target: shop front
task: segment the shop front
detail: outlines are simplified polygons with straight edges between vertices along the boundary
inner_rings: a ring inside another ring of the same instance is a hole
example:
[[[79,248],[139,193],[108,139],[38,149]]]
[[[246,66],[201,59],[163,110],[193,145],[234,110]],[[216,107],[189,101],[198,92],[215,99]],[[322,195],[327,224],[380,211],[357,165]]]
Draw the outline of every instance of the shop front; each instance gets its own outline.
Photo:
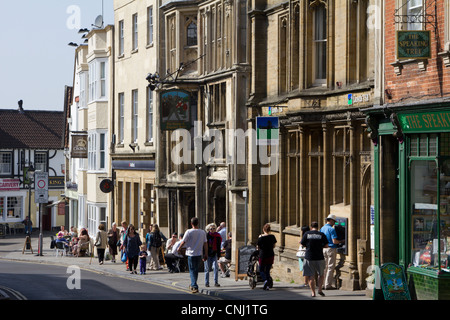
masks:
[[[418,300],[450,299],[450,107],[439,105],[433,106],[429,105],[411,108],[374,108],[368,112],[368,123],[371,123],[371,137],[374,143],[375,161],[374,167],[375,183],[375,262],[379,265],[390,261],[404,266],[409,279],[410,290]],[[393,236],[385,236],[391,231],[397,230]],[[391,196],[386,195],[386,191],[390,192]],[[391,159],[391,165],[386,164]]]

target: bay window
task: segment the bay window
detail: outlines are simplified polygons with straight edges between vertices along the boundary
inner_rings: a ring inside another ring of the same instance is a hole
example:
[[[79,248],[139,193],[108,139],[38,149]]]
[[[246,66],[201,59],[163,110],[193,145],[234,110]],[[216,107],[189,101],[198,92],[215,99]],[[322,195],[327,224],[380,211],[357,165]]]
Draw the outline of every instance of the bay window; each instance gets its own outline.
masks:
[[[95,171],[106,171],[106,130],[100,131],[93,131],[88,134],[88,170]]]

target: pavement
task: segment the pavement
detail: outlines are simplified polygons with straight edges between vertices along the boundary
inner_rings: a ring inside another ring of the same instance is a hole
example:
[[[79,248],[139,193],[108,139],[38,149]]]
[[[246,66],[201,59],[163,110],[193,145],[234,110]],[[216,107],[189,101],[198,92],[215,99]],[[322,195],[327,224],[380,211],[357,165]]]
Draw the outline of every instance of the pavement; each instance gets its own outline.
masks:
[[[56,256],[54,249],[50,249],[50,236],[56,233],[44,233],[42,255],[37,255],[39,232],[33,232],[31,242],[33,253],[29,250],[24,250],[25,234],[8,235],[4,238],[0,238],[0,260],[21,261],[26,262],[73,266],[78,266],[83,269],[112,276],[128,278],[133,280],[146,282],[189,292],[190,277],[189,272],[177,273],[171,273],[166,269],[155,271],[149,271],[144,275],[134,275],[127,271],[125,264],[116,258],[116,264],[107,259],[103,265],[99,265],[97,257],[88,257]],[[219,278],[220,287],[214,287],[213,273],[210,274],[211,287],[204,287],[204,273],[200,272],[198,277],[199,293],[218,300],[326,300],[372,300],[362,291],[324,290],[325,296],[311,297],[310,289],[300,284],[290,283],[274,280],[273,288],[267,291],[262,290],[262,283],[258,283],[255,289],[250,288],[248,279],[236,280],[233,272],[229,278]],[[8,298],[7,294],[0,290],[0,300]]]

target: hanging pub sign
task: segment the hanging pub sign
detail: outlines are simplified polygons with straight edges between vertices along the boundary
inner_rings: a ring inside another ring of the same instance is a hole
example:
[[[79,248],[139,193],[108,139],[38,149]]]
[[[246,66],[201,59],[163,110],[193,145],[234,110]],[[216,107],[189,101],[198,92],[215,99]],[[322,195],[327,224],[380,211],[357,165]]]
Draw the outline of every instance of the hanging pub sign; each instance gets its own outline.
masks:
[[[161,130],[168,130],[185,129],[189,130],[191,127],[191,104],[190,93],[186,91],[180,90],[169,90],[161,93],[160,105],[161,123]]]
[[[431,59],[431,47],[430,42],[431,38],[431,34],[429,30],[424,31],[397,31],[397,59]]]
[[[74,158],[88,158],[88,138],[87,134],[75,134],[77,135],[72,135],[72,142],[71,157]]]

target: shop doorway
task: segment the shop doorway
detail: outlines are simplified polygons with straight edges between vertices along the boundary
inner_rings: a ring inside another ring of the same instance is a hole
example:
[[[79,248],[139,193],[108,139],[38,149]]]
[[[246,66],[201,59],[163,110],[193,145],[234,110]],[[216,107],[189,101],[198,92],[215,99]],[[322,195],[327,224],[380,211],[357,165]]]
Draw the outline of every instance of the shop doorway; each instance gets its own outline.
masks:
[[[43,204],[42,205],[42,225],[43,231],[51,231],[52,221],[51,222],[52,209],[52,205],[51,207],[52,202],[49,202],[47,205]]]
[[[399,263],[399,235],[398,231],[399,211],[399,159],[398,140],[391,135],[380,136],[380,225],[380,264],[390,262]]]

